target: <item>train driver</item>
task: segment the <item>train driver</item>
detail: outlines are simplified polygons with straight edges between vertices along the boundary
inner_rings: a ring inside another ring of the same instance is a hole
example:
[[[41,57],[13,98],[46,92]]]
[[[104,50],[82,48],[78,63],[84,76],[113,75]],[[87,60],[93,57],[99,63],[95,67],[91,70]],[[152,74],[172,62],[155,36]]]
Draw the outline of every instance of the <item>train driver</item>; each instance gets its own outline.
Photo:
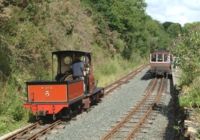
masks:
[[[72,71],[73,79],[84,79],[84,72],[83,74],[84,70],[84,64],[81,60],[79,56],[75,56],[72,64]]]

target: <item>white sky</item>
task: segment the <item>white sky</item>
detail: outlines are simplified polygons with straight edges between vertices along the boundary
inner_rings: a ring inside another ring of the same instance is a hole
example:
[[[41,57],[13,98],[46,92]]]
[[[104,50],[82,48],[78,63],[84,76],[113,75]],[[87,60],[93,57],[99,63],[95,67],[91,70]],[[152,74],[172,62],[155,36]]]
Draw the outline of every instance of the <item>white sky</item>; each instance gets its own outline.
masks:
[[[183,25],[186,23],[197,21],[200,21],[200,0],[145,0],[147,4],[147,8],[146,10],[147,14],[151,16],[152,18],[162,22],[169,21],[173,22],[177,22]]]

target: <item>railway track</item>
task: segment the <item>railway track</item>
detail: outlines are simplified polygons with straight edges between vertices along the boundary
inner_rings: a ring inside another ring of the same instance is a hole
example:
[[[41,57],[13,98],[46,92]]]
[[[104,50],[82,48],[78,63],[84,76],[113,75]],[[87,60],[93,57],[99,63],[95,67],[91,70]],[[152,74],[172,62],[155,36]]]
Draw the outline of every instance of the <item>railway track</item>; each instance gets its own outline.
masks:
[[[153,109],[159,102],[163,92],[166,87],[167,81],[167,80],[163,78],[161,79],[157,79],[157,78],[152,80],[145,91],[146,94],[145,95],[143,99],[134,107],[127,113],[125,117],[122,117],[122,119],[116,123],[116,125],[109,130],[106,135],[101,138],[101,140],[106,140],[115,139],[113,140],[122,139],[129,140],[134,139],[134,138],[136,134],[142,127],[148,119]]]
[[[136,75],[144,69],[147,65],[143,65],[139,67],[135,70],[131,72],[125,76],[114,82],[110,84],[104,88],[104,93],[105,91],[104,95],[107,95],[113,91],[120,86],[126,83]]]
[[[63,123],[61,120],[58,120],[56,121],[51,124],[49,124],[41,125],[37,122],[31,125],[16,133],[4,139],[5,140],[36,140],[40,137],[46,134],[53,129],[57,127]]]
[[[5,140],[34,140],[38,139],[44,135],[50,132],[51,130],[56,128],[64,122],[60,120],[58,120],[50,124],[40,125],[40,123],[38,122],[32,124],[18,131],[13,134],[10,135],[5,138],[2,139]],[[143,70],[147,65],[142,65],[132,72],[125,76],[121,78],[115,82],[112,83],[106,87],[105,88],[105,94],[103,95],[107,95],[117,88],[123,84],[127,83],[130,79],[131,79],[137,74]]]

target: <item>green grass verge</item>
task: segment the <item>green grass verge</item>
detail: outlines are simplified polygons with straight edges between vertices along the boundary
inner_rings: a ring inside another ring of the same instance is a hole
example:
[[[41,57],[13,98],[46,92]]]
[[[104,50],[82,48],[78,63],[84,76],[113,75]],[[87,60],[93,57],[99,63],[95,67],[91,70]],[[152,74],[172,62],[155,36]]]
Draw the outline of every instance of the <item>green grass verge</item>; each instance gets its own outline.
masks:
[[[99,86],[103,86],[103,87],[118,79],[132,71],[134,71],[132,70],[140,65],[140,63],[132,63],[127,61],[123,61],[118,58],[115,58],[113,59],[108,60],[109,64],[108,63],[104,64],[95,71],[95,76],[97,80],[98,78],[98,84]]]
[[[26,125],[28,124],[27,121],[28,119],[27,118],[23,118],[23,120],[17,121],[15,121],[12,117],[12,116],[5,115],[1,115],[0,118],[0,136],[4,134],[12,131],[16,129],[21,128]]]
[[[132,71],[133,71],[133,69],[142,64],[146,64],[146,60],[141,58],[139,55],[134,53],[133,55],[134,55],[131,60],[127,60],[122,57],[121,55],[117,54],[116,53],[113,57],[109,52],[102,48],[97,45],[94,45],[93,48],[93,53],[94,71],[95,79],[98,80],[98,86],[99,86],[103,87],[116,80],[127,74]]]
[[[8,80],[4,86],[1,85],[0,92],[0,97],[1,95],[0,102],[0,135],[2,135],[6,133],[16,129],[17,128],[19,128],[24,125],[27,124],[28,120],[29,113],[23,107],[23,101],[19,98],[22,96],[17,89],[17,84],[14,84],[15,82],[11,80]]]
[[[193,81],[189,86],[187,90],[188,91],[182,91],[185,92],[181,97],[180,95],[180,105],[183,107],[189,107],[200,108],[200,85],[199,87],[200,83],[200,77],[196,77]]]

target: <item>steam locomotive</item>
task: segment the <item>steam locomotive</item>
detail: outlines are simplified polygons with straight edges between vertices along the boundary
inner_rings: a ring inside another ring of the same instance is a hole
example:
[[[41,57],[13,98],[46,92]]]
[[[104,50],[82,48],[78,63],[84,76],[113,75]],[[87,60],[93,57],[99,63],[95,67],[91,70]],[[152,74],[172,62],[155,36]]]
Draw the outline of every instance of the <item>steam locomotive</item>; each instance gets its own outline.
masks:
[[[104,93],[104,89],[97,87],[94,77],[93,72],[91,53],[90,52],[76,51],[57,51],[52,53],[52,70],[53,80],[49,81],[30,81],[26,82],[27,88],[27,100],[23,107],[30,110],[38,120],[39,119],[44,116],[51,116],[54,120],[58,117],[69,117],[71,112],[77,110],[88,109],[93,103],[98,102]],[[81,70],[83,74],[76,78],[72,69],[74,62],[77,57],[82,64]]]

